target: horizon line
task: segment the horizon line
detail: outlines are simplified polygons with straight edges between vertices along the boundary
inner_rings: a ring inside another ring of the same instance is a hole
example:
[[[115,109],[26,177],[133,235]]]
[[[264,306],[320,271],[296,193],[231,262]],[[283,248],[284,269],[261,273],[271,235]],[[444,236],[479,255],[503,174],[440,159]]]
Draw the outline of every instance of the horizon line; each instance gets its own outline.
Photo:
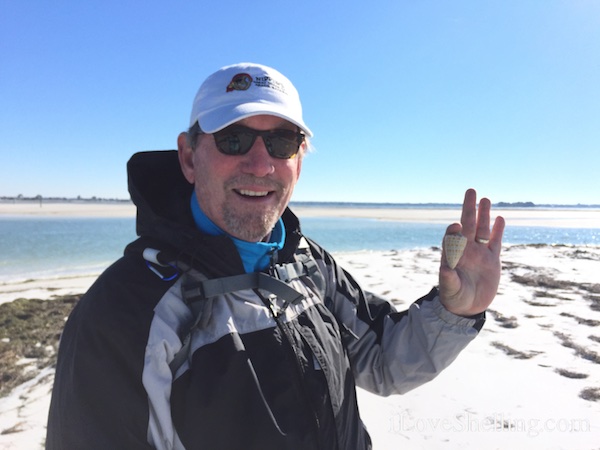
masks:
[[[461,207],[462,203],[432,202],[369,202],[335,201],[297,200],[292,200],[289,205],[302,206],[328,206],[332,205],[366,207],[370,206],[381,207],[406,206]],[[107,198],[93,196],[88,198],[80,197],[46,197],[39,195],[34,197],[16,196],[0,196],[0,202],[5,203],[9,202],[14,203],[30,203],[34,202],[67,203],[133,203],[131,199]],[[600,204],[564,203],[535,203],[530,201],[508,202],[501,201],[492,204],[493,207],[519,208],[554,207],[561,207],[600,208]]]

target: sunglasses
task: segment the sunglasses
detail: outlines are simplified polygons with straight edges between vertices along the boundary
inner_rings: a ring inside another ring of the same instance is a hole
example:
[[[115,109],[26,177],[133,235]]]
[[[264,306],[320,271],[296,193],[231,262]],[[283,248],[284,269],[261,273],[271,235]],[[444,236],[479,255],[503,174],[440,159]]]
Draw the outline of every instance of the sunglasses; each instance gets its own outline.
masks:
[[[299,151],[300,147],[305,140],[305,135],[297,131],[285,129],[280,129],[261,131],[239,125],[232,125],[214,133],[212,133],[217,147],[221,153],[234,156],[247,154],[255,142],[258,136],[262,137],[263,141],[268,152],[271,157],[279,159],[290,159],[296,156]]]

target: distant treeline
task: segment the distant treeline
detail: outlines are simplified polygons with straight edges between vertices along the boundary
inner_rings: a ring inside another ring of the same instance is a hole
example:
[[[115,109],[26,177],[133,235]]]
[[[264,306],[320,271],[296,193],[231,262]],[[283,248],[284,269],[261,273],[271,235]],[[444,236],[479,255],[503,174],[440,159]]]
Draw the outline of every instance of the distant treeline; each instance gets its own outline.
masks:
[[[66,197],[46,197],[39,195],[33,197],[29,197],[21,195],[15,196],[0,196],[0,202],[46,202],[57,203],[61,202],[70,203],[104,203],[102,202],[110,203],[131,203],[130,199],[103,198],[94,196],[87,198],[79,196],[74,198]]]
[[[536,204],[532,202],[499,202],[493,205],[496,207],[503,208],[562,208],[600,208],[600,205],[596,204]]]
[[[536,207],[536,205],[532,202],[499,202],[494,205],[497,207]]]
[[[400,208],[437,209],[452,209],[461,208],[462,204],[456,203],[386,203],[332,202],[298,201],[292,201],[290,206],[302,207],[343,208],[380,208],[384,209]],[[571,205],[559,204],[536,204],[532,202],[499,202],[492,205],[497,208],[589,208],[600,208],[600,205],[570,204]]]
[[[460,208],[462,205],[458,203],[392,203],[358,202],[332,202],[310,201],[292,201],[290,206],[303,207],[344,208],[408,208],[431,209],[451,209]],[[74,197],[45,197],[41,195],[30,197],[19,195],[17,196],[0,196],[0,202],[39,202],[58,203],[62,202],[67,203],[131,203],[131,199],[104,198],[94,196],[86,198],[80,196]],[[497,208],[545,208],[600,208],[600,204],[536,204],[532,202],[499,202],[492,205]]]

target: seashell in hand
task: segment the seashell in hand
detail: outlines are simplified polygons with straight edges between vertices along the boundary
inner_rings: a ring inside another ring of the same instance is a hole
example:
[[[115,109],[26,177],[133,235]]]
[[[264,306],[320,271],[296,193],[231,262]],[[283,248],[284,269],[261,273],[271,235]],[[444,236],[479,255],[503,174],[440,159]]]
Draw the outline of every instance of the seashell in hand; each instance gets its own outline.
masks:
[[[450,268],[454,269],[458,263],[463,253],[467,243],[467,238],[459,234],[449,234],[444,237],[444,249],[447,263]]]

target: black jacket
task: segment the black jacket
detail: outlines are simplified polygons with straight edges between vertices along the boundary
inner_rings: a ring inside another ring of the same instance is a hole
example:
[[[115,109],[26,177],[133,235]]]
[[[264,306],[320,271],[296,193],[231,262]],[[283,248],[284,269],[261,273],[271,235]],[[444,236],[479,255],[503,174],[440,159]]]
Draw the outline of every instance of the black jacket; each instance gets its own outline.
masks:
[[[320,246],[302,236],[296,217],[288,209],[283,215],[287,239],[277,258],[278,263],[306,266],[307,257],[318,270],[310,275],[301,273],[284,280],[299,296],[292,301],[256,286],[227,291],[188,305],[187,289],[200,282],[245,274],[242,262],[230,238],[207,236],[196,229],[188,206],[192,189],[182,176],[175,151],[138,153],[128,163],[130,193],[138,208],[137,231],[140,238],[128,246],[123,257],[104,272],[77,305],[67,323],[61,341],[48,425],[46,449],[306,449],[334,449],[357,450],[370,448],[370,440],[358,414],[355,385],[383,395],[403,393],[433,378],[448,365],[476,334],[484,319],[466,319],[452,315],[441,306],[434,289],[404,312],[396,312],[387,302],[367,293]],[[185,359],[180,367],[169,366],[183,345],[189,330],[195,322]]]

